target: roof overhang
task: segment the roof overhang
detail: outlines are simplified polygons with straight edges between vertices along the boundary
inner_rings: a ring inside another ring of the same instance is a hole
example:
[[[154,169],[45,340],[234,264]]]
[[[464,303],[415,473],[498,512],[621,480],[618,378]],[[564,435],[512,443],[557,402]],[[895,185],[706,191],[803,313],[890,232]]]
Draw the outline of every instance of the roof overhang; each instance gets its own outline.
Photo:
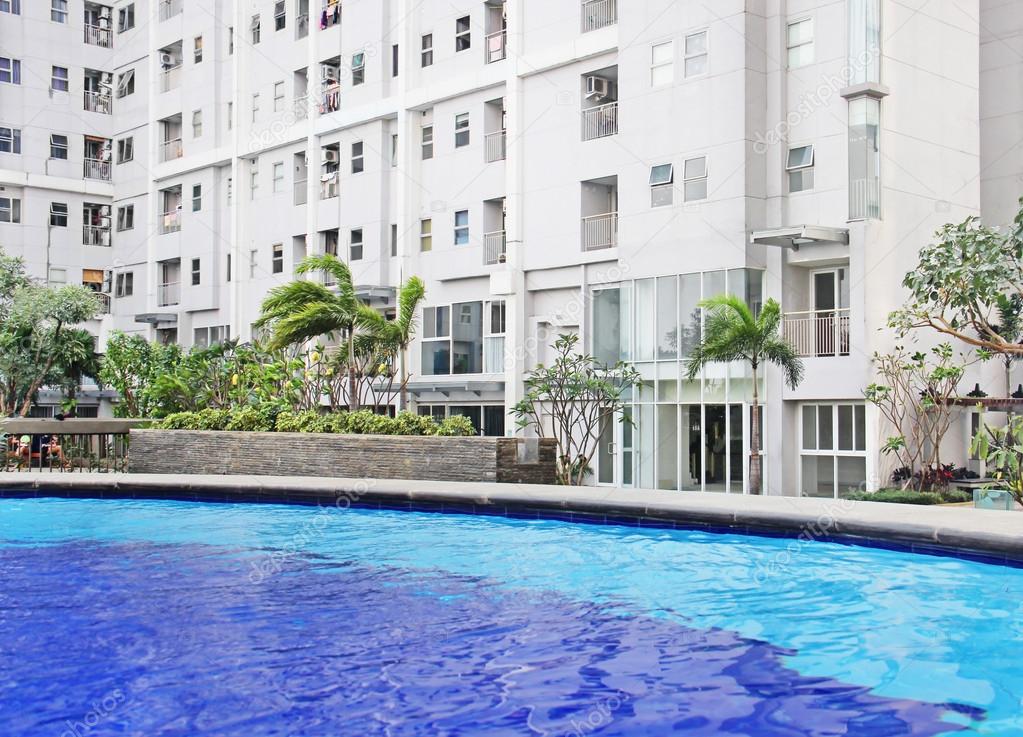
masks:
[[[505,386],[504,381],[469,381],[461,382],[439,381],[426,381],[421,380],[408,383],[408,390],[412,395],[437,394],[446,397],[472,395],[478,398],[497,393],[503,393]]]
[[[174,313],[141,313],[135,315],[135,322],[155,325],[163,323],[177,323],[179,317]]]
[[[381,301],[387,303],[393,301],[396,297],[396,288],[390,286],[368,285],[357,285],[354,287],[356,296],[361,300],[366,302]]]
[[[753,231],[750,236],[750,243],[755,244],[773,246],[798,250],[800,246],[830,243],[849,244],[849,229],[814,225],[797,225],[767,230]]]

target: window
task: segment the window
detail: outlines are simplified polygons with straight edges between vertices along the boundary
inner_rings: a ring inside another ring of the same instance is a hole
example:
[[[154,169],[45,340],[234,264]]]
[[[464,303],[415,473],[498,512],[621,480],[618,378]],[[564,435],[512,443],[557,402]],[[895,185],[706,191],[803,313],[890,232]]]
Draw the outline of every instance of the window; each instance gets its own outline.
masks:
[[[390,224],[390,253],[391,257],[397,257],[398,241],[398,233],[397,224]]]
[[[68,81],[68,69],[64,67],[52,66],[51,81],[50,89],[54,91],[58,91],[67,92],[69,88]]]
[[[802,496],[840,498],[850,491],[860,491],[866,476],[866,435],[865,408],[863,404],[822,403],[802,405],[800,419],[800,492]]]
[[[19,15],[21,11],[20,4],[20,0],[0,0],[0,12],[2,12]]]
[[[421,129],[422,160],[433,159],[433,125],[424,125]]]
[[[707,166],[706,157],[697,157],[684,161],[684,202],[706,199],[707,195]]]
[[[59,23],[66,23],[68,15],[68,7],[67,0],[51,0],[51,21]]]
[[[506,331],[506,305],[504,300],[496,300],[487,304],[485,312],[484,341],[484,372],[489,373],[503,373],[505,368],[505,340],[504,335]]]
[[[274,84],[274,93],[273,108],[274,112],[280,112],[284,109],[285,91],[284,81],[279,81]]]
[[[469,49],[471,44],[470,16],[464,16],[456,20],[455,47],[456,53]]]
[[[686,79],[707,73],[708,52],[707,47],[707,30],[686,35],[684,43],[684,71]]]
[[[50,139],[50,158],[68,160],[68,137],[65,135],[55,134],[51,134]]]
[[[364,168],[364,156],[363,152],[364,148],[362,141],[357,141],[352,143],[351,148],[351,173],[355,174],[363,172]]]
[[[352,229],[350,232],[350,241],[349,260],[352,261],[361,260],[363,257],[363,231],[360,227],[359,229]]]
[[[251,28],[251,43],[254,45],[260,43],[260,16],[257,14],[252,17],[250,28]]]
[[[464,113],[455,116],[455,147],[463,147],[469,145],[470,139],[470,122],[468,113]]]
[[[21,154],[21,130],[7,127],[0,127],[0,153],[4,153]]]
[[[249,277],[253,279],[256,275],[258,268],[258,251],[254,249],[250,250],[249,263],[250,268],[249,271]]]
[[[422,340],[422,375],[471,374],[483,372],[483,302],[478,302],[455,303],[450,306],[426,307],[423,311]],[[458,325],[457,330],[452,331],[452,321]],[[457,332],[457,339],[452,338],[452,332]]]
[[[227,124],[227,129],[230,131],[233,127],[233,102],[228,101],[227,106],[226,114]]]
[[[131,230],[134,226],[134,207],[131,203],[127,205],[118,207],[117,212],[117,230],[120,231]]]
[[[229,283],[232,279],[232,258],[230,252],[226,256],[225,272],[226,280]]]
[[[68,221],[68,207],[67,203],[51,202],[49,222],[50,226],[57,227],[67,227]]]
[[[454,215],[454,245],[465,245],[469,243],[469,214],[467,210],[456,211]]]
[[[277,0],[275,3],[274,9],[275,31],[279,31],[286,28],[286,4],[285,0]]]
[[[880,218],[880,139],[879,135],[880,101],[872,97],[859,97],[849,101],[848,109],[849,121],[849,194],[850,200],[849,219]]]
[[[21,64],[20,60],[3,57],[0,57],[0,83],[21,84]]]
[[[49,270],[48,279],[49,283],[54,284],[67,284],[67,270],[64,268],[52,268]]]
[[[451,343],[450,338],[450,306],[441,306],[439,307],[427,307],[423,308],[422,329],[422,374],[427,375],[445,375],[450,374]]]
[[[420,252],[427,252],[432,251],[432,219],[427,218],[420,221]]]
[[[135,27],[135,13],[134,2],[119,10],[118,21],[118,32],[122,33]]]
[[[849,51],[848,65],[851,75],[848,84],[853,85],[880,82],[880,0],[851,0],[847,3],[849,22],[848,52]]]
[[[789,193],[795,193],[814,189],[814,145],[807,145],[789,149],[786,167],[788,177]]]
[[[395,168],[398,164],[398,134],[395,133],[391,135],[391,166]]]
[[[804,19],[788,24],[787,31],[788,69],[794,69],[813,63],[814,57],[813,19]]]
[[[283,273],[284,267],[284,259],[283,244],[277,243],[279,244],[273,244],[271,249],[272,261],[272,274],[278,274]]]
[[[193,138],[199,138],[202,134],[202,110],[194,110],[192,116]]]
[[[353,54],[351,66],[352,81],[352,85],[355,86],[363,84],[365,80],[365,52],[358,52]]]
[[[117,274],[115,281],[115,296],[119,298],[133,296],[133,271]]]
[[[399,44],[394,44],[391,48],[392,77],[397,77],[399,73]]]
[[[194,257],[191,261],[191,285],[196,286],[201,284],[201,268],[200,259]]]
[[[118,75],[116,98],[122,98],[135,92],[135,70],[131,69]]]
[[[228,31],[228,54],[233,56],[234,50],[234,30],[233,26],[229,26]]]
[[[126,137],[117,141],[117,163],[122,164],[127,162],[133,160],[133,137]]]
[[[673,41],[668,41],[651,45],[651,67],[650,76],[651,86],[659,86],[669,84],[673,81],[674,55],[674,45]]]
[[[649,182],[651,189],[651,207],[657,207],[671,205],[673,202],[673,165],[669,163],[652,166],[650,171]]]
[[[256,122],[257,117],[259,110],[259,93],[253,93],[251,107],[252,107],[251,118],[252,122]]]
[[[202,204],[202,189],[201,184],[194,184],[192,187],[192,211],[197,212],[201,210]]]
[[[254,200],[256,196],[256,192],[258,188],[258,163],[256,160],[252,160],[250,168],[250,199]]]
[[[21,207],[21,203],[20,199],[3,196],[0,196],[0,222],[13,223],[20,223]]]
[[[203,39],[201,35],[194,38],[194,47],[193,49],[194,63],[201,63],[203,59]]]
[[[424,34],[421,38],[421,67],[425,68],[431,66],[433,63],[433,49],[432,34]]]
[[[272,166],[272,192],[279,192],[284,190],[284,166],[283,162],[275,162]]]

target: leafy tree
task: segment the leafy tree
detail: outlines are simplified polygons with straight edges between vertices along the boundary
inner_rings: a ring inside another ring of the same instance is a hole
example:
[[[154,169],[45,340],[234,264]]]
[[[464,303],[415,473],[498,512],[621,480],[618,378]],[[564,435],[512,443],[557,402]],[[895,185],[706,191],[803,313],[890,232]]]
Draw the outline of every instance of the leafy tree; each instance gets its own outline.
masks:
[[[625,403],[623,397],[639,379],[639,374],[635,369],[621,361],[609,366],[590,355],[577,353],[578,335],[565,334],[558,337],[554,344],[556,356],[551,366],[537,365],[525,378],[525,397],[511,409],[519,427],[532,427],[539,437],[552,437],[557,441],[558,451],[557,479],[559,483],[566,485],[581,485],[598,445],[601,428],[621,413]]]
[[[760,426],[758,392],[758,370],[763,364],[774,364],[780,368],[788,385],[794,389],[803,377],[803,366],[794,348],[779,335],[781,320],[781,308],[775,300],[769,298],[756,317],[745,301],[733,295],[727,294],[704,300],[699,304],[706,312],[705,328],[699,343],[695,346],[686,362],[686,376],[692,381],[708,363],[742,361],[751,367],[753,389],[751,411],[750,494],[759,494],[761,490]]]
[[[400,386],[400,398],[399,409],[407,409],[409,405],[407,387],[409,378],[408,363],[408,349],[415,335],[418,324],[417,318],[420,306],[425,297],[425,285],[419,277],[411,276],[398,290],[396,320],[386,321],[377,329],[382,343],[390,351],[396,352],[399,366]]]
[[[65,396],[68,408],[72,409],[77,406],[76,395],[86,377],[99,379],[101,363],[100,357],[96,352],[96,338],[87,330],[80,328],[65,330],[57,345],[57,359],[54,367],[59,378],[57,382]]]
[[[999,427],[987,427],[976,435],[971,444],[971,452],[994,467],[994,476],[998,481],[997,487],[1006,487],[1017,503],[1023,504],[1023,415],[1009,415],[1006,425]]]
[[[121,400],[114,406],[115,415],[122,417],[140,418],[160,416],[154,391],[161,376],[172,375],[180,365],[183,353],[177,344],[167,345],[151,342],[140,336],[115,332],[108,339],[99,374],[100,381],[118,391]]]

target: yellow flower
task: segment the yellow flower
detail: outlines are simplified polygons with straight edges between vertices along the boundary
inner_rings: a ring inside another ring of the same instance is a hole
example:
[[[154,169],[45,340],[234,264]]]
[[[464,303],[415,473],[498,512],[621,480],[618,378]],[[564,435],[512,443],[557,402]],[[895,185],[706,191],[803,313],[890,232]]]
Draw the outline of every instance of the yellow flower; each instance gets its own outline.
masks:
[[[381,373],[386,373],[388,370],[388,365],[385,363],[381,363],[378,370]]]
[[[239,378],[238,373],[234,373],[231,378],[231,382],[232,386],[237,386]]]
[[[320,354],[316,351],[312,351],[310,354],[310,360],[313,362],[318,362],[320,358]]]
[[[312,378],[312,373],[308,371],[305,372],[305,377],[307,380]]]

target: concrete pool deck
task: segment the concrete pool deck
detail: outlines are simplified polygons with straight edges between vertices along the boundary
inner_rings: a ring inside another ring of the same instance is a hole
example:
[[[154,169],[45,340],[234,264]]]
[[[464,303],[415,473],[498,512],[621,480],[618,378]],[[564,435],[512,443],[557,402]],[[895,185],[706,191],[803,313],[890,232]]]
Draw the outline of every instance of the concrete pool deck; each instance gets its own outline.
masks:
[[[777,496],[748,496],[655,490],[410,480],[231,475],[72,473],[34,473],[0,472],[0,497],[49,496],[99,498],[155,498],[228,502],[272,502],[416,509],[534,518],[549,518],[592,523],[636,525],[642,527],[720,528],[738,532],[777,534],[807,540],[837,540],[881,547],[892,545],[920,552],[970,556],[976,554],[1005,562],[1023,562],[1023,513],[985,510]]]

